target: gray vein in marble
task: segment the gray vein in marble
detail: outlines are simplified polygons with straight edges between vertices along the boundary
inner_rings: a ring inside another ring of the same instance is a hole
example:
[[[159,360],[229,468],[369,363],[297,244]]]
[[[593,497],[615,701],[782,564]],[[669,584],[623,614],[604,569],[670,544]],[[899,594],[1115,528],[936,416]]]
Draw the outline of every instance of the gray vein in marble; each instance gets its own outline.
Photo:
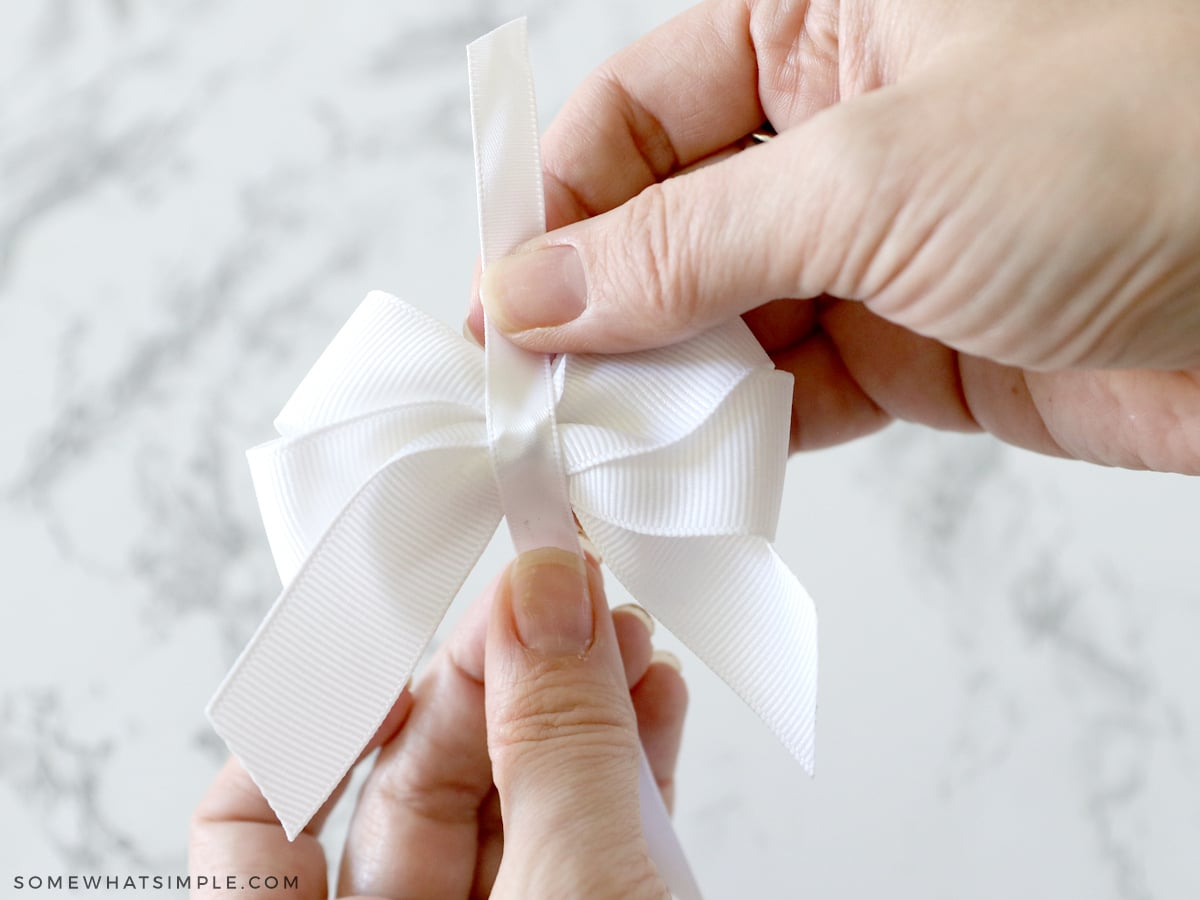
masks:
[[[1065,527],[1047,518],[1038,524],[1048,540],[1028,554],[1006,547],[1014,562],[1000,589],[1027,651],[1051,654],[1069,713],[1078,720],[1077,751],[1087,781],[1083,808],[1120,900],[1153,900],[1141,861],[1143,837],[1127,826],[1145,804],[1146,763],[1155,742],[1179,740],[1170,725],[1181,714],[1155,690],[1146,674],[1152,662],[1140,656],[1134,615],[1122,635],[1103,637],[1092,627],[1092,608],[1105,594],[1125,607],[1128,588],[1099,577],[1085,588],[1062,569],[1059,556]],[[909,543],[931,559],[953,602],[976,589],[970,562],[979,556],[962,537],[972,505],[981,493],[1009,498],[997,531],[1014,537],[1027,528],[1025,489],[1004,464],[996,447],[981,446],[977,452],[915,461],[919,471],[938,471],[936,480],[916,474],[908,463],[910,477],[928,489],[910,498],[905,519],[920,528],[908,533]],[[1009,687],[1003,666],[1024,666],[1022,659],[987,658],[980,651],[989,641],[974,605],[945,607],[948,624],[963,654],[967,670],[964,686],[964,726],[950,750],[949,775],[942,783],[943,792],[984,777],[1007,759],[1023,728],[1021,708],[1032,699]],[[990,716],[970,715],[988,707],[996,711]]]
[[[59,821],[46,830],[69,871],[93,871],[120,861],[134,868],[147,869],[152,863],[138,851],[136,838],[115,827],[97,801],[97,785],[112,747],[107,740],[90,741],[77,735],[70,726],[59,693],[53,687],[0,697],[0,765],[7,781],[35,815],[46,822]]]

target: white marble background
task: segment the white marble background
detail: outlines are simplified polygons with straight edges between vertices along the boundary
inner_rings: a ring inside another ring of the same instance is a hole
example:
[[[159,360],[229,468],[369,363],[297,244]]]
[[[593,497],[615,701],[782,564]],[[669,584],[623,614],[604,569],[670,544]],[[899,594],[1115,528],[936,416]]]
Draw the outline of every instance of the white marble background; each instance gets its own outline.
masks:
[[[528,12],[544,121],[594,64],[684,6],[682,0],[442,0],[438,3],[29,0],[0,7],[0,880],[8,896],[14,874],[184,872],[187,815],[224,754],[202,717],[203,704],[278,590],[241,453],[269,435],[272,417],[337,327],[371,287],[399,293],[458,326],[476,247],[463,44],[507,18]],[[820,603],[823,653],[818,775],[811,783],[733,696],[684,653],[694,699],[682,766],[678,828],[711,897],[1167,899],[1200,897],[1200,480],[1107,470],[1034,457],[982,437],[948,436],[897,426],[868,441],[792,460],[778,547]],[[507,556],[502,535],[466,589],[473,594]]]

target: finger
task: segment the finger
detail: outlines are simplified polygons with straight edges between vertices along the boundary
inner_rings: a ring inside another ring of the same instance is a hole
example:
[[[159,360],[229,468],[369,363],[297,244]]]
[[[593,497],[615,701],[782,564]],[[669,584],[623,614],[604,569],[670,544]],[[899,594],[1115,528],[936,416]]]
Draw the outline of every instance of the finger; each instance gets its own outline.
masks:
[[[478,297],[477,289],[473,289],[468,314],[464,322],[463,331],[464,337],[482,347],[485,342],[485,330],[483,309]]]
[[[817,332],[798,345],[772,355],[776,367],[793,375],[792,414],[790,452],[818,449],[846,442],[882,429],[892,418],[869,397],[847,369],[830,337],[823,332]]]
[[[946,430],[969,432],[986,430],[1007,442],[1052,455],[1064,455],[1064,451],[1051,436],[1031,396],[1026,375],[1020,370],[960,353],[936,341],[891,323],[860,304],[837,301],[827,306],[820,316],[820,326],[828,336],[846,375],[869,401],[887,416]],[[827,428],[813,409],[796,410],[796,420],[803,435],[806,422],[817,431]],[[818,435],[810,431],[807,438],[810,442]],[[832,394],[826,389],[825,403]],[[843,385],[846,395],[853,392]]]
[[[479,297],[479,282],[482,271],[482,260],[477,258],[473,271],[469,296],[468,311],[463,327],[463,336],[482,347],[485,341],[484,313]]]
[[[946,430],[980,431],[963,394],[958,353],[945,345],[887,321],[861,304],[837,301],[825,309],[820,316],[821,327],[829,336],[846,370],[865,394],[890,417]]]
[[[1020,398],[1026,399],[1041,423],[1042,440],[1050,440],[1059,453],[1110,465],[1200,475],[1200,370],[1173,372],[1126,370],[1089,372],[1023,373],[1023,389],[1013,389],[1006,397],[995,390],[1015,376],[998,365],[989,376],[982,365],[975,370],[979,382],[991,382],[993,404],[987,415],[998,417],[1008,414],[1009,427],[1016,429],[1023,420],[1028,426],[1031,445],[1038,431],[1028,412],[1012,408]],[[988,388],[978,382],[970,389],[982,405]]]
[[[194,898],[218,897],[226,893],[224,877],[240,878],[255,875],[297,878],[298,898],[309,900],[326,897],[326,857],[316,835],[306,830],[290,843],[277,819],[239,762],[231,756],[204,797],[191,822],[189,845],[189,871],[195,880],[190,896]],[[244,896],[266,898],[271,892],[264,888],[261,892],[247,891]]]
[[[502,580],[489,626],[486,659],[488,742],[505,825],[505,848],[495,889],[499,896],[559,896],[590,882],[601,867],[611,896],[652,882],[656,877],[641,836],[638,777],[640,755],[635,716],[614,629],[598,572],[577,556],[550,548],[521,555]]]
[[[192,817],[189,844],[189,871],[195,876],[192,897],[225,896],[224,876],[275,875],[297,877],[299,900],[325,897],[327,888],[325,855],[318,838],[321,827],[348,784],[348,775],[296,839],[289,842],[276,816],[240,762],[231,755],[200,802]],[[360,762],[401,729],[412,708],[412,694],[405,688],[359,758]],[[247,889],[239,895],[253,898],[278,893],[267,890],[256,891]],[[201,884],[198,879],[212,877],[212,873],[220,873],[219,883]]]
[[[816,329],[818,322],[818,304],[813,300],[778,299],[750,310],[743,315],[743,319],[763,348],[768,354],[780,351],[799,343]]]
[[[493,786],[484,725],[483,660],[488,615],[495,582],[464,617],[415,688],[413,709],[403,730],[383,748],[360,794],[349,830],[339,878],[339,893],[384,896],[468,897],[476,874],[478,811]]]
[[[758,63],[750,31],[750,16],[745,3],[720,0],[691,8],[612,57],[575,90],[546,133],[543,143],[548,226],[553,228],[612,209],[654,183],[742,138],[763,121],[764,113],[758,99]]]
[[[612,612],[613,625],[625,670],[627,683],[632,688],[643,679],[650,668],[655,653],[650,639],[653,632],[653,618],[640,606],[629,604],[615,608]],[[502,858],[503,836],[498,793],[493,790],[481,807],[479,821],[479,854],[477,863],[475,885],[480,897],[489,896]],[[595,557],[588,561],[599,573],[599,562]],[[633,694],[635,709],[638,701]]]
[[[1077,448],[1064,448],[1049,430],[1031,391],[1031,382],[1036,383],[1041,376],[962,353],[959,360],[964,397],[982,427],[1005,442],[1049,455],[1097,459]],[[1096,420],[1096,408],[1090,397],[1084,396],[1078,406],[1089,419]],[[1103,463],[1130,465],[1131,460],[1100,459]],[[1068,401],[1061,408],[1072,409]]]
[[[677,657],[667,651],[657,650],[644,675],[633,688],[632,695],[640,736],[650,767],[669,810],[673,809],[675,794],[675,772],[682,739],[683,727],[688,701],[687,689],[681,673],[681,664]]]
[[[479,813],[478,851],[472,897],[484,900],[492,896],[494,885],[502,858],[504,845],[500,800],[494,786],[481,805]]]
[[[839,48],[845,44],[865,44],[864,21],[839,22],[834,3],[748,4],[740,0],[711,0],[687,10],[608,60],[575,91],[550,127],[542,144],[546,173],[548,226],[554,228],[616,207],[649,185],[683,170],[737,142],[768,119],[779,130],[793,126],[839,99]],[[858,58],[856,76],[847,81],[856,91],[878,86],[877,60]]]
[[[888,282],[905,264],[908,247],[890,235],[917,171],[894,163],[903,130],[896,127],[907,113],[897,88],[888,88],[833,107],[780,137],[715,164],[651,186],[616,209],[539,237],[490,265],[480,281],[481,300],[495,325],[525,347],[545,352],[620,352],[664,345],[684,339],[778,297],[814,297],[824,294],[859,300]]]
[[[634,604],[628,604],[612,609],[612,621],[625,673],[627,685],[631,688],[643,677],[650,663],[654,649],[651,640],[654,629],[653,619],[643,608]]]
[[[687,704],[687,692],[682,678],[680,661],[674,654],[654,648],[651,641],[654,628],[653,619],[641,606],[630,604],[613,609],[613,622],[638,723],[640,737],[659,786],[670,808],[674,793],[674,774]]]

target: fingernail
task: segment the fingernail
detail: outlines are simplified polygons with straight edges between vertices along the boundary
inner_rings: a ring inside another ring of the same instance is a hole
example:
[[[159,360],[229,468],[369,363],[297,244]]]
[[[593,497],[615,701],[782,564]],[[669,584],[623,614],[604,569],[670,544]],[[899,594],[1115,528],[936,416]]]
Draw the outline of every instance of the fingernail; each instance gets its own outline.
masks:
[[[636,604],[623,604],[613,609],[613,615],[619,612],[631,614],[643,623],[648,633],[653,635],[654,631],[654,620],[645,609]]]
[[[656,649],[652,653],[651,660],[651,664],[659,663],[664,664],[681,673],[682,669],[682,663],[678,656],[668,650]]]
[[[587,536],[580,530],[579,537],[579,542],[582,552],[592,560],[597,566],[603,563],[603,559],[599,550]]]
[[[487,314],[501,331],[512,333],[535,328],[562,325],[577,318],[586,308],[587,288],[585,276],[578,252],[571,245],[557,245],[504,257],[489,264],[480,281],[480,297]]]
[[[462,333],[464,337],[473,344],[479,347],[483,346],[475,335],[470,326],[470,320],[469,318],[463,321]]]
[[[590,647],[594,634],[592,605],[588,592],[584,560],[581,556],[556,548],[543,548],[520,555],[509,570],[514,622],[518,638],[528,649],[547,656],[580,655]]]

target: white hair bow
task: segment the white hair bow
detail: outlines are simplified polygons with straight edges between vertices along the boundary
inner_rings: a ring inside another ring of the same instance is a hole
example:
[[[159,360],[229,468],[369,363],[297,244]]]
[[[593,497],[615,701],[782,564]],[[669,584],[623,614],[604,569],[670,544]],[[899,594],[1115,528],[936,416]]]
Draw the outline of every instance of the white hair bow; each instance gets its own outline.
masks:
[[[458,590],[505,514],[519,551],[547,544],[575,546],[574,514],[619,582],[743,698],[811,772],[816,694],[816,621],[811,599],[772,549],[787,456],[792,378],[774,366],[740,319],[672,347],[618,356],[533,356],[510,345],[489,328],[486,352],[392,295],[374,292],[365,299],[306,376],[275,422],[280,437],[248,453],[269,542],[285,588],[209,704],[208,716],[274,808],[290,838],[299,833],[352,765],[400,693]],[[522,20],[480,39],[469,48],[485,264],[544,229],[536,126]]]

